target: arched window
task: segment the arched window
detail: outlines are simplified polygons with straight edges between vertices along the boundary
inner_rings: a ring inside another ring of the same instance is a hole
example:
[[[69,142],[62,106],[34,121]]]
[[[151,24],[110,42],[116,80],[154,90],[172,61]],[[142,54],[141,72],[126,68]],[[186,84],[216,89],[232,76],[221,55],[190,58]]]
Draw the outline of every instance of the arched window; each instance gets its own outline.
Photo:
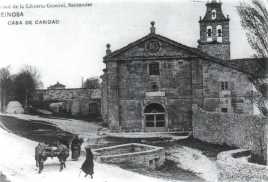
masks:
[[[221,25],[217,25],[217,40],[218,42],[222,42],[222,26]]]
[[[154,63],[150,63],[149,66],[149,75],[160,75],[159,63],[155,62]]]
[[[151,104],[150,104],[145,108],[144,113],[164,113],[165,111],[164,107],[161,105],[157,103],[153,103]]]
[[[216,18],[216,10],[214,10],[216,9],[212,10],[212,15],[211,13],[212,19],[213,20],[217,19]]]
[[[165,127],[166,123],[165,114],[165,110],[163,106],[159,104],[155,103],[154,103],[147,105],[144,111],[145,119],[145,127],[154,128],[161,128]]]
[[[212,26],[207,26],[207,41],[212,41]]]

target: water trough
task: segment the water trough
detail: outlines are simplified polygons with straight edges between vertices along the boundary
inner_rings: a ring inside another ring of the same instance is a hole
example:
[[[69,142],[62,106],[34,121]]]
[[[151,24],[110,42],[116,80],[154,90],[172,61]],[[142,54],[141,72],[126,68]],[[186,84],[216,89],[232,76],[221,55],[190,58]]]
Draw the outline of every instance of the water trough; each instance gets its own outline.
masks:
[[[165,159],[165,153],[164,148],[155,146],[137,143],[128,143],[130,144],[125,144],[108,147],[100,148],[101,149],[96,149],[92,152],[94,152],[95,159],[99,162],[108,163],[118,164],[122,163],[126,163],[130,166],[135,167],[144,167],[152,169],[155,169],[159,167],[164,163]]]

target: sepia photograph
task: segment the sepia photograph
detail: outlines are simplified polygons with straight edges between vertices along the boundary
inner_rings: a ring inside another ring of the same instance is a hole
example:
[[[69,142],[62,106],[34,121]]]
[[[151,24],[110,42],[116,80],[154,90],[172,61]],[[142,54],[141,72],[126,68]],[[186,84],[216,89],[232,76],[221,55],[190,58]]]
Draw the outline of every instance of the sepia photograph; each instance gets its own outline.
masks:
[[[0,0],[0,182],[126,182],[268,182],[268,0],[57,0]]]

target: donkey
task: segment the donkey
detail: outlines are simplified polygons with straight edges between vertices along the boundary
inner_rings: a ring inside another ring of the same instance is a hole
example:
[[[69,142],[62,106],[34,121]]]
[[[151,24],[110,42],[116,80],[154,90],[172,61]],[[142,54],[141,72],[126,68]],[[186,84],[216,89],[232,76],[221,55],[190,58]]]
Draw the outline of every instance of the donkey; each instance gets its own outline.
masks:
[[[62,171],[66,166],[65,161],[66,163],[66,160],[69,156],[69,149],[64,145],[58,142],[57,143],[56,147],[53,147],[43,143],[38,143],[38,144],[35,148],[35,155],[36,167],[40,168],[39,169],[38,173],[41,173],[44,167],[44,163],[48,157],[52,157],[50,158],[56,157],[59,159],[60,165],[60,171]]]

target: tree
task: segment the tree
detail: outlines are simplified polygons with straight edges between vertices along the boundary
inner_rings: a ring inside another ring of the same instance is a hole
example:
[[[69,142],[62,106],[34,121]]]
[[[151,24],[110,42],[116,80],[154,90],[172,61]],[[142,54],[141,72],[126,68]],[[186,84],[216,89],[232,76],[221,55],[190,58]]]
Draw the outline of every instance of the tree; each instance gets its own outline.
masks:
[[[251,4],[250,4],[243,2],[237,7],[238,11],[241,18],[241,23],[243,28],[245,29],[249,44],[256,52],[256,56],[259,57],[268,57],[268,11],[266,6],[265,3],[268,3],[268,0],[253,0]]]
[[[7,104],[7,103],[12,95],[12,80],[11,75],[9,69],[9,67],[5,67],[0,69],[0,105],[0,111],[2,112],[4,111]]]
[[[251,3],[241,2],[240,6],[236,7],[241,18],[241,26],[245,29],[247,38],[250,45],[252,49],[256,51],[255,57],[262,58],[268,58],[268,12],[267,8],[268,0],[252,0]],[[254,98],[254,102],[255,101],[259,109],[264,115],[268,116],[268,109],[266,104],[268,99],[268,85],[267,81],[268,72],[267,65],[267,60],[263,59],[258,59],[260,60],[256,62],[258,69],[255,74],[250,76],[249,78],[252,82],[257,90],[261,94],[255,97]]]
[[[100,86],[100,82],[99,78],[93,77],[86,79],[86,81],[84,82],[82,87],[85,88],[94,89],[98,89],[102,86]]]
[[[37,88],[41,87],[42,83],[40,80],[40,75],[36,68],[28,65],[27,65],[15,76],[14,81],[14,93],[15,99],[19,101],[25,106],[29,106],[31,100]]]

